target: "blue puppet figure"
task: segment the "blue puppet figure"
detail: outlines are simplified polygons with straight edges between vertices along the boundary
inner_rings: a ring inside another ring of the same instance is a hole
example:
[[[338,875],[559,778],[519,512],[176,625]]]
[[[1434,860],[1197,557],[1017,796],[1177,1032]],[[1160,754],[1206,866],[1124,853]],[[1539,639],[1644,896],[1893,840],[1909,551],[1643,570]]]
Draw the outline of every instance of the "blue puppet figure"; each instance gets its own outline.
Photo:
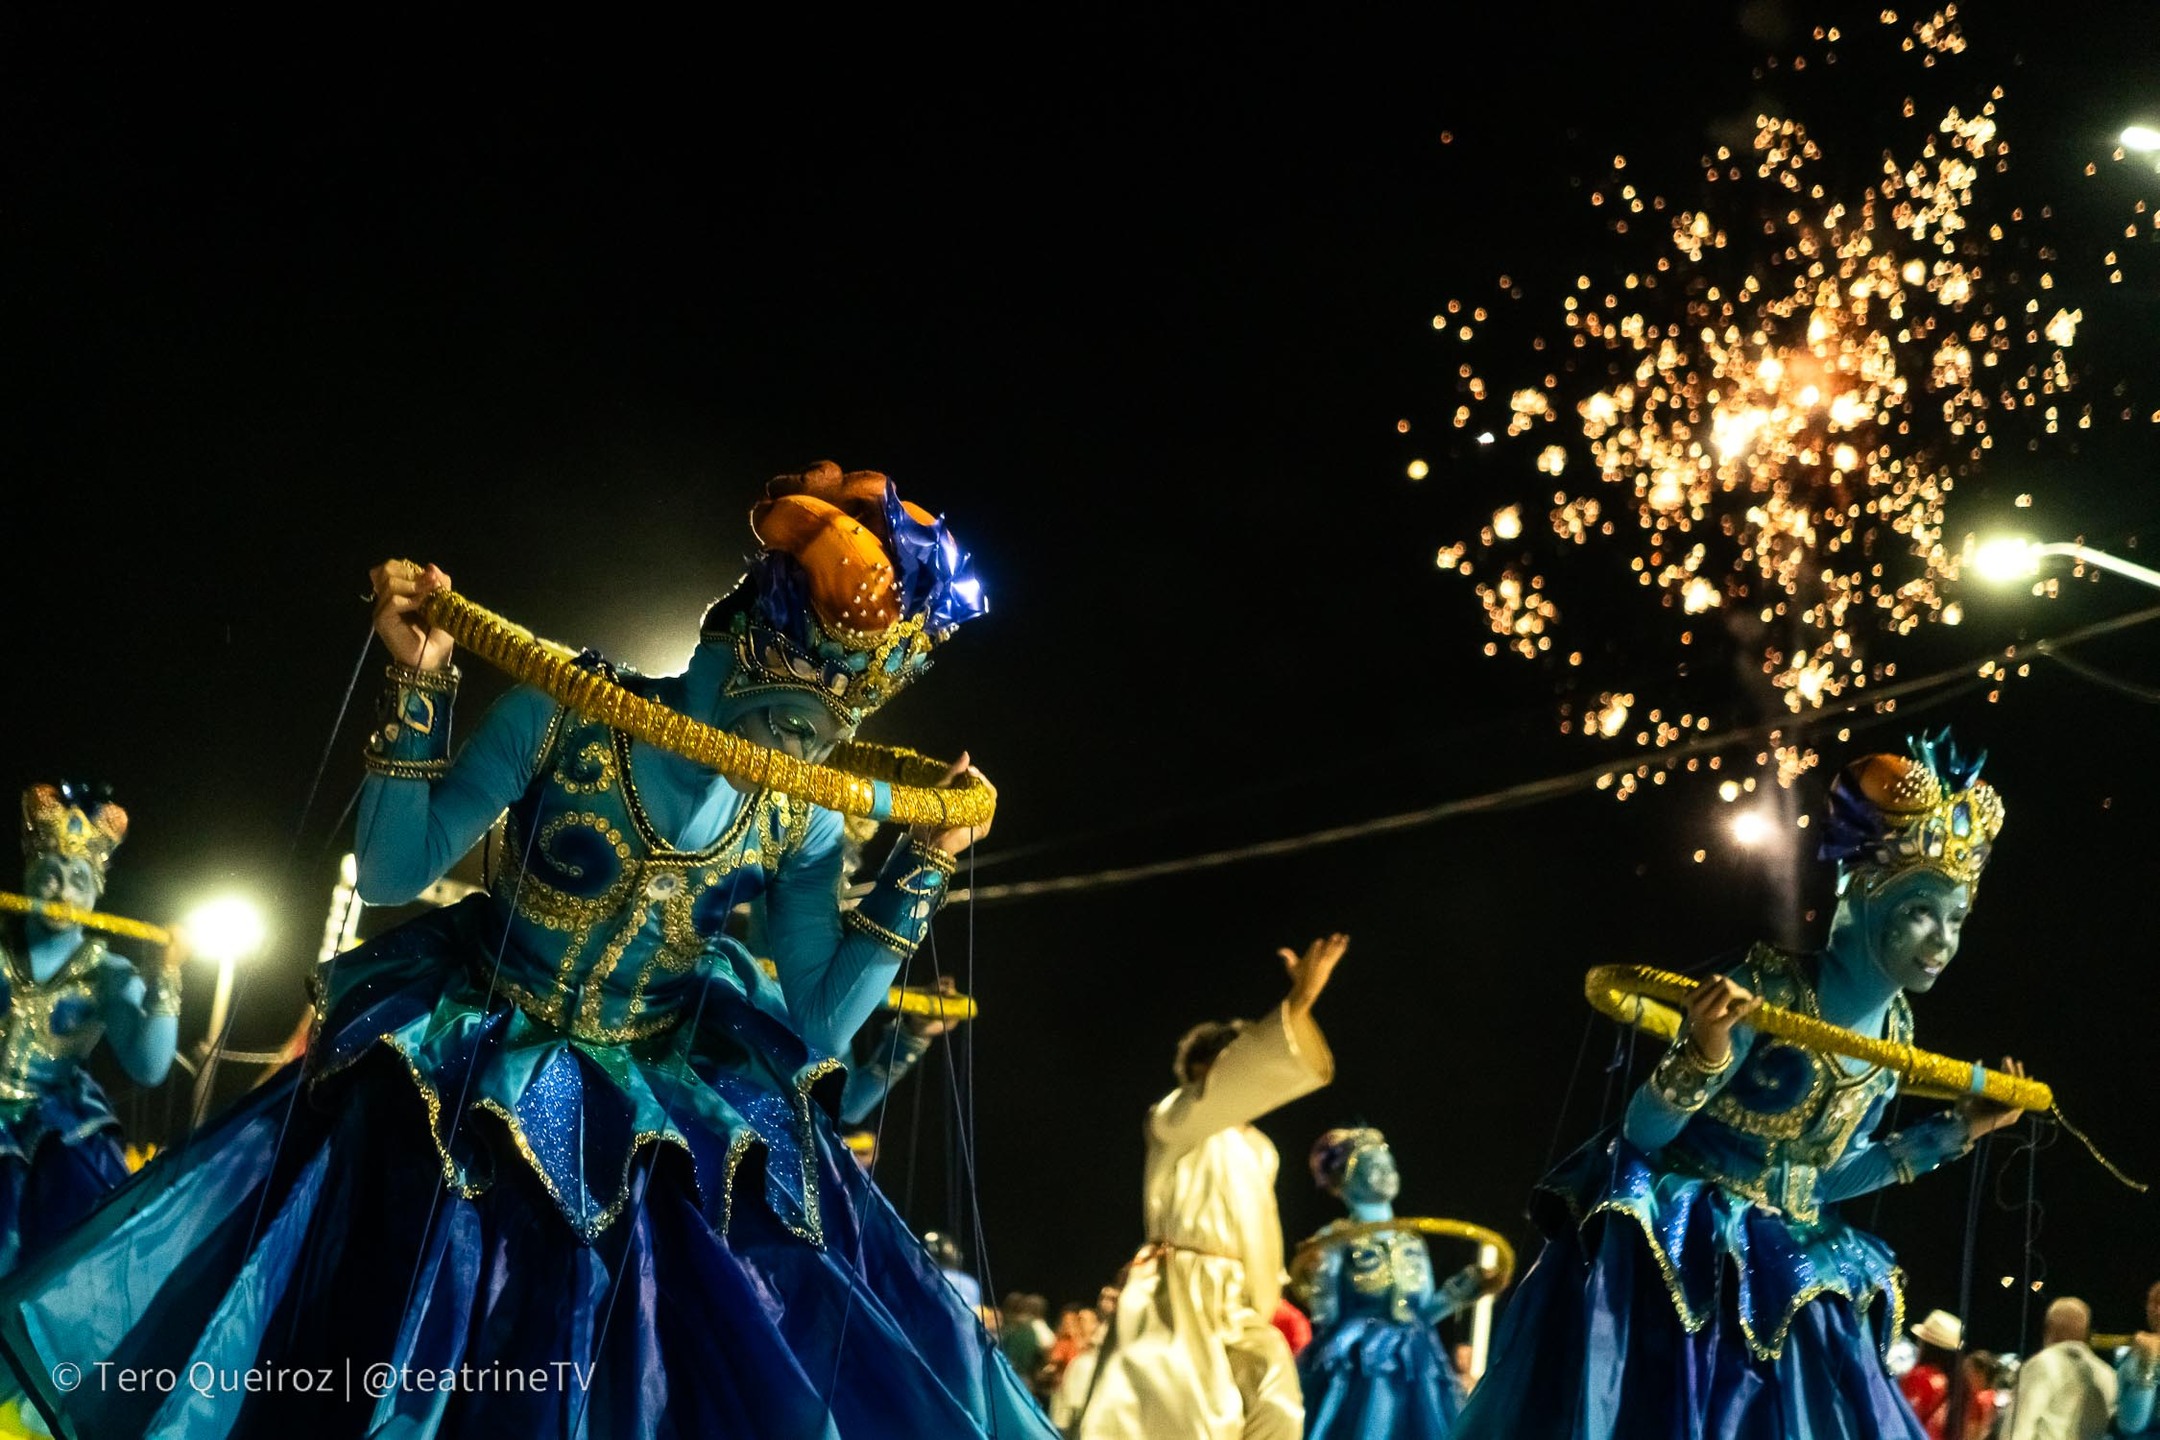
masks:
[[[0,1274],[11,1272],[49,1247],[127,1176],[116,1116],[85,1064],[102,1039],[110,1043],[127,1076],[146,1086],[162,1082],[174,1057],[180,996],[177,940],[148,978],[80,927],[33,914],[0,925]],[[30,899],[94,911],[104,888],[110,860],[126,834],[127,818],[122,808],[85,787],[40,784],[23,794],[24,891]]]
[[[1295,1274],[1296,1295],[1313,1321],[1313,1339],[1297,1358],[1306,1407],[1305,1435],[1312,1440],[1438,1440],[1450,1434],[1462,1402],[1459,1380],[1436,1335],[1437,1324],[1479,1299],[1488,1275],[1475,1263],[1438,1285],[1425,1239],[1412,1229],[1366,1229],[1392,1219],[1401,1179],[1391,1149],[1379,1130],[1361,1127],[1328,1131],[1314,1144],[1309,1162],[1316,1185],[1344,1202],[1349,1219],[1325,1227],[1308,1240]]]
[[[1894,1074],[1755,1033],[1745,1019],[1763,1001],[1869,1035],[1910,1042],[1914,1026],[1908,996],[1930,991],[1954,958],[1978,880],[2003,821],[2002,801],[1944,737],[1914,742],[1910,754],[1858,758],[1833,780],[1823,857],[1839,862],[1838,904],[1824,949],[1800,954],[1757,943],[1740,964],[1698,989],[1679,1036],[1632,1099],[1619,1134],[1587,1145],[1540,1186],[1535,1206],[1548,1243],[1511,1302],[1495,1341],[1495,1358],[1457,1423],[1458,1440],[1809,1440],[1854,1436],[1923,1438],[1918,1423],[1888,1377],[1879,1351],[1903,1332],[1899,1273],[1886,1245],[1840,1218],[1839,1202],[1918,1177],[1967,1152],[1977,1137],[2015,1120],[2016,1112],[1973,1098],[1891,1135],[1876,1134],[1898,1083]]]
[[[358,808],[359,890],[373,904],[410,900],[503,820],[490,890],[406,923],[331,962],[317,979],[316,1027],[306,1058],[149,1168],[22,1282],[0,1289],[0,1338],[25,1384],[64,1361],[205,1373],[391,1377],[355,1386],[186,1387],[150,1396],[91,1385],[32,1398],[83,1436],[515,1436],[524,1439],[1051,1437],[1046,1423],[924,1248],[853,1164],[834,1122],[848,1045],[926,934],[971,830],[920,830],[902,838],[857,909],[841,914],[841,816],[711,771],[518,687],[502,698],[452,760],[453,639],[422,618],[424,596],[450,582],[437,568],[393,560],[373,571],[377,631],[393,656]],[[685,674],[616,679],[673,711],[813,762],[928,666],[932,647],[984,607],[978,583],[942,521],[900,501],[886,477],[825,464],[774,480],[751,516],[760,547],[743,582],[711,608]],[[732,910],[762,897],[774,979],[723,929]]]

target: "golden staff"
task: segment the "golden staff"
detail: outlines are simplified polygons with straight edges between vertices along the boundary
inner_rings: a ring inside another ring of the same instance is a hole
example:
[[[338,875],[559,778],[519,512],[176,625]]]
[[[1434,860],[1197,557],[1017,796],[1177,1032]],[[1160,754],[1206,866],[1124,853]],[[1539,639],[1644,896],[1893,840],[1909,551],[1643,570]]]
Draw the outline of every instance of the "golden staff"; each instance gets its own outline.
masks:
[[[974,1019],[979,1012],[976,1002],[970,997],[955,993],[949,994],[927,987],[895,987],[889,987],[883,1009],[888,1011],[925,1016],[935,1019],[959,1022]],[[777,979],[777,964],[769,958],[758,958],[757,965],[768,977]]]
[[[1336,1221],[1301,1242],[1293,1256],[1290,1267],[1294,1275],[1318,1264],[1322,1250],[1387,1231],[1409,1231],[1425,1235],[1464,1240],[1495,1249],[1499,1260],[1480,1285],[1480,1296],[1491,1295],[1505,1289],[1515,1275],[1516,1253],[1507,1238],[1495,1230],[1471,1222],[1431,1217],[1398,1217],[1386,1220],[1358,1222]]]
[[[77,926],[166,946],[174,944],[175,936],[172,930],[129,918],[87,910],[58,902],[40,900],[8,892],[0,892],[0,911],[36,916],[58,926]]]
[[[957,993],[948,994],[926,987],[896,987],[889,988],[884,1008],[889,1011],[922,1016],[956,1023],[974,1019],[978,1013],[978,1006],[971,997]]]
[[[1742,1021],[1754,1030],[1814,1050],[1860,1060],[1899,1075],[1905,1092],[1927,1098],[1956,1099],[1977,1095],[2021,1111],[2053,1111],[2055,1102],[2050,1087],[2032,1078],[2015,1076],[1897,1042],[1870,1036],[1766,1003]],[[1601,1012],[1666,1040],[1678,1035],[1682,1020],[1681,1010],[1704,982],[1647,966],[1610,965],[1593,968],[1585,978],[1585,997]]]
[[[1956,1100],[1976,1096],[2019,1110],[2045,1112],[2083,1145],[2096,1161],[2123,1184],[2142,1193],[2149,1187],[2124,1173],[2060,1110],[2048,1085],[2029,1077],[2015,1076],[1897,1042],[1869,1036],[1765,1003],[1741,1022],[1759,1031],[1816,1051],[1862,1060],[1898,1075],[1904,1092],[1925,1098]],[[1683,1017],[1675,1006],[1684,1005],[1704,982],[1651,967],[1607,964],[1587,972],[1585,996],[1600,1012],[1668,1041],[1678,1035]]]
[[[938,786],[948,767],[940,761],[897,747],[847,741],[834,747],[829,763],[811,763],[693,719],[628,690],[596,671],[578,664],[576,655],[564,646],[541,638],[452,591],[438,590],[427,597],[421,610],[428,624],[451,633],[457,643],[520,682],[540,690],[581,715],[748,785],[763,786],[847,815],[936,828],[981,828],[991,821],[996,799],[986,783],[971,775],[958,776],[949,788]],[[880,790],[890,798],[881,808]]]

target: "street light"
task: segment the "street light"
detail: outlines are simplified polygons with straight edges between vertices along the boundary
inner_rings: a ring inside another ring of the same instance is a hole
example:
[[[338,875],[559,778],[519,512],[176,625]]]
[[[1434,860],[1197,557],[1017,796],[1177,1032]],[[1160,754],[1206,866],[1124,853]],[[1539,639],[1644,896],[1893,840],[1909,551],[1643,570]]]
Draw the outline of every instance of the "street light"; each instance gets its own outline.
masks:
[[[259,950],[265,935],[264,919],[255,905],[238,897],[226,896],[208,902],[193,911],[182,924],[194,952],[217,961],[219,969],[209,1022],[207,1052],[196,1076],[193,1115],[198,1124],[204,1114],[223,1039],[237,962]]]
[[[2127,150],[2142,153],[2160,151],[2160,129],[2143,125],[2133,125],[2124,129],[2119,138],[2120,144]]]
[[[2101,570],[2120,574],[2155,588],[2160,588],[2160,571],[2077,543],[2065,542],[2040,543],[2016,536],[1997,536],[1979,544],[1973,553],[1973,566],[1982,579],[1998,584],[2031,578],[2038,573],[2042,559],[2057,556],[2070,557]],[[2160,144],[2160,134],[2156,134],[2156,144]]]
[[[1761,844],[1770,837],[1773,829],[1771,821],[1759,810],[1746,810],[1735,816],[1731,825],[1731,832],[1735,841],[1744,847],[1753,848]]]

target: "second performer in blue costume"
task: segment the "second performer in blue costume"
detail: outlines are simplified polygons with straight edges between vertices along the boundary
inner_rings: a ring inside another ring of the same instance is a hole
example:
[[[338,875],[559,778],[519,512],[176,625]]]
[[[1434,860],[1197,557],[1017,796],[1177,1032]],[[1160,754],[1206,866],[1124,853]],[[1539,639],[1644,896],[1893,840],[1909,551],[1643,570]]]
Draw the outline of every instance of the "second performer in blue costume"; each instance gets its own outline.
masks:
[[[1540,1186],[1536,1209],[1548,1243],[1511,1302],[1495,1340],[1495,1359],[1457,1421],[1456,1440],[1834,1440],[1864,1437],[1925,1437],[1885,1370],[1880,1348],[1902,1333],[1899,1275],[1888,1247],[1840,1218],[1838,1203],[1924,1174],[1965,1153],[1977,1137],[2012,1121],[2017,1113],[1974,1098],[1889,1136],[1876,1136],[1898,1083],[1891,1073],[1758,1034],[1744,1021],[1764,1001],[1868,1035],[1909,1042],[1914,1029],[1908,995],[1929,991],[1950,963],[2004,812],[1999,798],[1945,739],[1915,742],[1911,756],[1873,755],[1849,764],[1833,784],[1824,857],[1839,861],[1839,900],[1826,947],[1803,955],[1759,943],[1738,967],[1699,988],[1679,1037],[1632,1099],[1619,1134],[1585,1147]]]
[[[1310,1166],[1316,1185],[1344,1202],[1349,1218],[1324,1227],[1306,1242],[1293,1269],[1295,1291],[1313,1321],[1313,1341],[1297,1356],[1306,1409],[1306,1440],[1447,1440],[1462,1402],[1460,1380],[1440,1344],[1435,1326],[1476,1302],[1492,1277],[1476,1263],[1439,1282],[1425,1238],[1411,1225],[1394,1226],[1400,1174],[1392,1151],[1379,1129],[1355,1127],[1323,1133],[1311,1151]]]
[[[757,1437],[762,1440],[1053,1434],[921,1245],[851,1161],[832,1121],[847,1045],[927,931],[970,831],[916,832],[897,844],[869,896],[842,916],[840,817],[711,772],[516,689],[451,761],[452,639],[420,618],[442,571],[396,560],[374,571],[378,629],[395,659],[360,802],[361,893],[376,904],[409,900],[507,816],[491,892],[406,923],[329,966],[308,1058],[129,1185],[65,1245],[0,1294],[0,1323],[13,1367],[46,1409],[85,1435],[269,1436]],[[685,674],[620,683],[683,714],[813,762],[926,666],[931,647],[983,608],[979,587],[942,522],[899,500],[884,476],[825,465],[774,481],[752,516],[762,547],[742,585],[712,608]],[[762,894],[776,984],[722,928],[735,906]],[[154,1369],[213,1381],[168,1388],[41,1384],[62,1365],[87,1378]]]

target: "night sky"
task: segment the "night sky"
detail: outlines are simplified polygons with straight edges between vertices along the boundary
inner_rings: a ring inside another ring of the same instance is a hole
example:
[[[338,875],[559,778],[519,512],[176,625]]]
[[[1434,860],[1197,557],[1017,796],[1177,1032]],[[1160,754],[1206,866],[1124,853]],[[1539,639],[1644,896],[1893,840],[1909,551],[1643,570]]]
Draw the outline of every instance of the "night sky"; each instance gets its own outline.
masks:
[[[441,563],[470,596],[546,634],[664,673],[688,655],[702,605],[737,576],[763,479],[821,457],[887,472],[975,550],[994,602],[873,732],[942,755],[968,748],[1002,791],[985,884],[1157,861],[1410,810],[1638,754],[1557,732],[1561,673],[1482,653],[1483,615],[1432,553],[1494,507],[1503,463],[1446,429],[1457,357],[1430,321],[1444,301],[1507,270],[1548,291],[1612,261],[1581,184],[1625,151],[1650,180],[1681,179],[1735,117],[1782,105],[1862,144],[1916,70],[1866,8],[1610,6],[1593,26],[1563,7],[1517,4],[1370,26],[1228,6],[1174,15],[1071,8],[962,19],[763,11],[737,28],[411,11],[261,20],[11,11],[0,24],[6,527],[17,578],[5,644],[7,785],[60,775],[108,779],[135,820],[107,904],[155,920],[234,887],[272,908],[273,944],[244,984],[233,1044],[270,1046],[292,1029],[323,924],[381,652],[339,710],[368,629],[365,570],[391,554]],[[1406,1176],[1400,1209],[1492,1223],[1535,1251],[1523,1204],[1544,1163],[1597,1125],[1613,1030],[1586,1026],[1582,970],[1622,959],[1690,969],[1759,935],[1819,935],[1830,881],[1734,848],[1710,784],[1688,775],[1624,804],[1593,792],[1181,877],[946,912],[936,950],[985,1007],[968,1036],[991,1285],[1089,1297],[1140,1240],[1141,1112],[1165,1088],[1174,1038],[1197,1018],[1263,1012],[1282,990],[1276,948],[1343,928],[1355,943],[1319,1013],[1340,1063],[1335,1085],[1270,1117],[1293,1239],[1330,1216],[1303,1176],[1312,1136],[1355,1119],[1388,1131]],[[1986,749],[2011,816],[1957,965],[1918,1009],[1920,1043],[1961,1055],[2019,1054],[2125,1170],[2160,1180],[2151,1101],[2160,710],[2039,659],[1992,704],[1983,686],[1925,713]],[[2002,520],[2150,560],[2160,501],[2150,457],[2160,276],[2151,239],[2109,240],[2160,178],[2107,160],[2121,126],[2160,116],[2160,22],[2147,4],[2093,4],[1971,17],[1972,50],[1925,77],[1938,94],[2002,86],[2015,185],[2075,240],[2127,252],[2122,286],[2065,264],[2093,394],[2121,392],[2138,419],[2003,452],[1960,486],[1952,527]],[[2066,1138],[2039,1158],[2038,1271],[2124,1330],[2160,1264],[2155,1201],[2120,1188]],[[1964,622],[1885,650],[1918,674],[2160,601],[2112,579],[2044,600],[1972,590]],[[1956,1306],[1970,1167],[1854,1207],[1904,1258],[1915,1313]],[[969,1221],[948,1181],[951,1085],[936,1054],[887,1119],[883,1179],[919,1227]],[[2015,1349],[2023,1164],[2001,1136],[1990,1149],[1976,1241],[1976,1343]],[[1804,89],[1758,63],[1838,15],[1855,38],[1840,86]],[[2152,628],[2080,646],[2078,658],[2136,687],[2160,685]],[[1633,654],[1657,619],[1614,611],[1567,621],[1606,658]],[[1900,745],[1907,717],[1860,714],[1824,759]],[[469,728],[500,683],[470,666],[458,713]],[[153,1139],[169,1107],[155,1094],[120,1101]],[[210,983],[194,971],[183,1034],[201,1033]]]

